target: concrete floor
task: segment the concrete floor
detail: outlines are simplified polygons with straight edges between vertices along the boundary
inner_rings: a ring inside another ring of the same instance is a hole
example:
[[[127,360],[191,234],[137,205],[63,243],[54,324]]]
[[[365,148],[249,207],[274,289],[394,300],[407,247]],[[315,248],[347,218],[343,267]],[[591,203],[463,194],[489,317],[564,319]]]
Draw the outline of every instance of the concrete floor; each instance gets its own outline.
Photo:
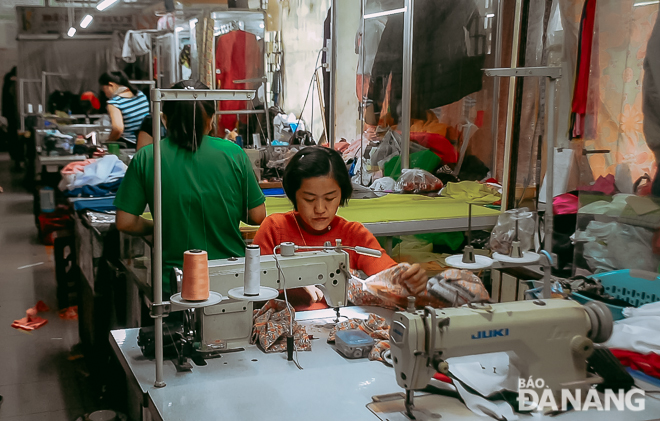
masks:
[[[0,153],[0,185],[5,190],[0,196],[0,393],[4,398],[0,411],[0,419],[10,421],[71,421],[95,409],[94,387],[89,387],[89,380],[84,361],[74,348],[79,341],[77,321],[63,320],[58,317],[53,249],[40,244],[32,210],[33,197],[21,187],[23,174],[10,173],[10,162],[6,153]],[[11,322],[25,316],[25,310],[33,306],[42,299],[52,310],[38,315],[49,320],[46,325],[30,333],[12,328]]]

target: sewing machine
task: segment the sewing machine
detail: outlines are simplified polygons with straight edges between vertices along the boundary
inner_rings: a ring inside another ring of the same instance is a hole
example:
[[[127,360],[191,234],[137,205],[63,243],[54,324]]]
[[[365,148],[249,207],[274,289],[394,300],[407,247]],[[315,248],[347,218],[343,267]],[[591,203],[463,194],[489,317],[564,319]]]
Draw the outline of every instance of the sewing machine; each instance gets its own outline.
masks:
[[[260,282],[262,286],[278,289],[283,289],[282,280],[284,279],[287,289],[306,286],[318,286],[322,291],[327,303],[339,313],[339,308],[347,305],[347,281],[350,277],[349,270],[349,255],[345,250],[350,249],[362,254],[380,256],[380,251],[357,247],[342,247],[339,239],[334,247],[328,243],[323,247],[310,247],[296,246],[291,243],[282,243],[278,260],[283,276],[279,273],[275,259],[272,255],[260,257]],[[198,339],[201,343],[201,352],[212,352],[244,347],[248,344],[252,329],[253,305],[251,301],[232,299],[226,299],[219,304],[199,310],[195,321]],[[232,258],[209,261],[210,290],[227,296],[229,290],[243,286],[246,267],[246,258]],[[298,251],[315,249],[320,251]]]
[[[406,411],[413,418],[413,391],[425,388],[436,372],[448,373],[450,369],[446,358],[500,352],[514,353],[516,364],[523,378],[543,379],[546,385],[556,394],[563,387],[586,389],[596,382],[587,375],[587,359],[594,350],[593,343],[605,342],[611,335],[613,323],[611,312],[600,302],[591,302],[584,306],[571,300],[551,299],[496,304],[470,305],[457,308],[439,309],[428,308],[419,311],[395,312],[390,331],[391,351],[398,384],[406,390]]]

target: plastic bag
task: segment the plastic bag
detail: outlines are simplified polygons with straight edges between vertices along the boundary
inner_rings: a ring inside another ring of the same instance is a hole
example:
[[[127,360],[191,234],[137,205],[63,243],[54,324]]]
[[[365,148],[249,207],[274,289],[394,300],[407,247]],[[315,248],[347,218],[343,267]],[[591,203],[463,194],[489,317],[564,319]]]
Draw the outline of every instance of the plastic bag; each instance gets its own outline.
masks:
[[[405,193],[415,193],[436,192],[443,188],[443,184],[439,179],[427,171],[419,169],[404,169],[401,176],[397,182],[395,188],[396,191],[401,191]]]
[[[390,192],[394,190],[396,184],[395,180],[389,177],[384,177],[377,180],[370,186],[371,190],[376,191],[381,191]]]
[[[372,166],[376,166],[383,168],[385,163],[393,157],[401,154],[400,139],[401,135],[391,130],[389,130],[386,134],[383,140],[375,151],[372,152],[370,156]]]
[[[501,254],[509,254],[511,249],[512,243],[515,239],[516,235],[516,219],[518,222],[518,240],[521,244],[521,249],[524,251],[530,250],[533,246],[533,239],[535,232],[536,222],[533,213],[527,208],[521,208],[519,209],[512,209],[501,214],[499,217],[496,225],[491,233],[490,243],[490,247],[493,252],[497,252]]]
[[[455,306],[459,306],[464,304],[478,302],[488,302],[490,297],[480,278],[468,270],[450,269],[437,276],[430,279],[427,284],[427,289],[433,296],[446,301]]]

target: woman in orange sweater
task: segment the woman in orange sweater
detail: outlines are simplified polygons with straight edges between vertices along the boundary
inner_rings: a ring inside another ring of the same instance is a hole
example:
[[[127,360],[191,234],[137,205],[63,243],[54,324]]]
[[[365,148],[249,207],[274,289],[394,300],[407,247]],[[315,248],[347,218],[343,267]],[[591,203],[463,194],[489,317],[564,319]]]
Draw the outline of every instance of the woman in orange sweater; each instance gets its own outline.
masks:
[[[284,171],[283,180],[284,191],[294,206],[294,210],[283,214],[272,214],[263,221],[252,243],[261,246],[261,253],[265,255],[272,254],[274,247],[284,242],[292,242],[298,245],[311,246],[323,246],[327,240],[334,244],[336,239],[340,239],[345,246],[361,246],[379,250],[384,254],[379,258],[364,256],[349,250],[351,269],[363,271],[368,277],[398,264],[383,251],[375,237],[360,222],[350,222],[335,214],[340,206],[345,206],[352,194],[351,181],[343,159],[337,151],[323,147],[314,146],[302,149],[294,155]],[[298,309],[314,309],[327,307],[320,289],[316,287],[307,287],[290,290],[288,294],[290,302]],[[417,263],[401,274],[400,280],[412,294],[417,294],[425,290],[427,281],[426,273]]]

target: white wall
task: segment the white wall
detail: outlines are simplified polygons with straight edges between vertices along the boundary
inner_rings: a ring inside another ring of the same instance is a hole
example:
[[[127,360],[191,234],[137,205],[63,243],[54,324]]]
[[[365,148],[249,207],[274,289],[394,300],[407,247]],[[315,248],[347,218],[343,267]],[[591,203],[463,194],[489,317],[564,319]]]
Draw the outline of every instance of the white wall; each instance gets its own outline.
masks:
[[[283,107],[286,112],[299,115],[304,103],[320,49],[323,47],[323,24],[332,0],[285,0],[283,4],[282,19],[282,33],[284,53],[284,84]],[[354,52],[354,41],[360,18],[360,2],[356,0],[339,0],[338,10],[340,27],[338,73],[338,101],[337,138],[345,137],[350,140],[356,138],[356,121],[358,117],[358,101],[355,93],[357,61],[358,57]],[[323,130],[323,126],[316,86],[313,86],[314,94],[313,128],[315,139],[319,139]],[[308,124],[312,123],[312,98],[311,93],[303,117]],[[318,65],[322,64],[319,58]]]

